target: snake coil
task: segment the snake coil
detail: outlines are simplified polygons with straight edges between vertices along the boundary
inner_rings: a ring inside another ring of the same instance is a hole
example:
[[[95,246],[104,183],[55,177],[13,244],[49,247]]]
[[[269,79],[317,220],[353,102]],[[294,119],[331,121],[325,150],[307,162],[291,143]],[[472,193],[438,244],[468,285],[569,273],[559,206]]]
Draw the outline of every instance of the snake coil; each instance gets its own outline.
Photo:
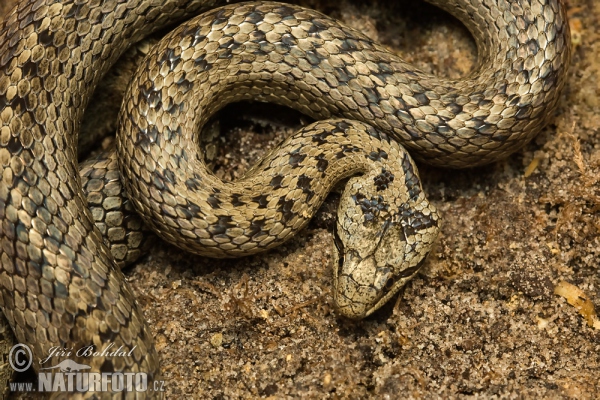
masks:
[[[373,290],[400,286],[416,272],[437,229],[437,213],[424,200],[414,165],[395,140],[399,141],[418,159],[435,165],[459,168],[485,164],[508,156],[534,137],[552,115],[565,80],[570,53],[568,27],[563,6],[558,0],[430,0],[465,22],[477,42],[481,67],[472,75],[459,81],[433,77],[415,69],[360,33],[312,10],[274,3],[253,3],[216,9],[177,29],[158,45],[165,52],[148,57],[133,83],[121,114],[121,129],[132,141],[119,141],[123,174],[134,177],[126,185],[128,192],[142,194],[133,205],[154,217],[143,217],[169,240],[204,254],[229,256],[265,249],[289,236],[305,223],[321,195],[350,164],[378,161],[400,164],[395,173],[380,169],[364,181],[350,180],[349,198],[339,208],[349,218],[362,211],[361,221],[338,222],[336,241],[346,267],[335,268],[336,302],[348,315],[364,316],[389,297]],[[74,358],[95,371],[146,372],[151,382],[159,373],[158,358],[150,331],[131,290],[106,247],[87,206],[77,174],[76,141],[83,111],[102,76],[131,43],[162,27],[220,4],[215,0],[23,0],[0,25],[0,304],[19,341],[31,346],[35,360],[44,359],[52,347],[102,346],[110,342],[131,352],[129,357]],[[252,191],[236,186],[221,187],[209,173],[194,172],[192,166],[202,167],[202,159],[187,146],[200,125],[226,102],[248,98],[277,102],[297,109],[317,119],[344,118],[316,123],[287,141],[288,151],[263,161],[259,167],[271,172],[262,182],[249,175],[240,182]],[[380,255],[366,256],[363,248],[348,248],[360,226],[371,233]],[[406,185],[399,200],[380,200],[378,193],[401,181]],[[201,189],[202,197],[189,201],[179,190]],[[389,247],[392,239],[404,243],[405,254]],[[372,217],[390,216],[384,226],[374,227]],[[255,194],[259,185],[277,190],[275,194]],[[359,155],[357,141],[367,143],[367,156]],[[248,214],[263,215],[262,222],[248,222]],[[405,265],[397,276],[391,262]],[[309,170],[324,177],[323,183],[309,175]],[[342,150],[332,150],[332,142],[341,142]],[[347,163],[334,167],[334,158]],[[201,95],[195,100],[186,99],[191,94]]]

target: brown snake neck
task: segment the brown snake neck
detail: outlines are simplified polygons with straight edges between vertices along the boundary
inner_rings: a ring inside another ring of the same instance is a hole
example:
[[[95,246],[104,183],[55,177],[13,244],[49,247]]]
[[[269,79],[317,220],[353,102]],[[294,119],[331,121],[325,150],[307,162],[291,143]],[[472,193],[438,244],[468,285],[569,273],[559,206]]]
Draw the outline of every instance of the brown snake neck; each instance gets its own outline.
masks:
[[[0,303],[19,341],[31,345],[35,359],[44,359],[52,346],[80,347],[111,342],[133,352],[130,358],[97,357],[74,360],[90,365],[93,371],[144,371],[152,381],[159,373],[158,358],[149,329],[125,279],[105,247],[84,200],[76,168],[76,141],[82,113],[101,77],[130,44],[157,29],[221,2],[202,0],[104,0],[81,1],[25,0],[0,25],[0,240],[1,246]],[[337,90],[344,106],[332,106],[311,90],[330,85],[330,76],[313,74],[311,50],[291,46],[301,60],[292,70],[302,76],[309,93],[314,93],[299,107],[320,118],[336,115],[368,121],[401,141],[416,157],[436,165],[463,167],[488,163],[509,155],[534,137],[551,116],[563,86],[570,53],[568,27],[563,5],[557,0],[508,1],[502,0],[431,1],[464,20],[477,41],[481,67],[469,78],[459,81],[436,78],[418,71],[354,31],[340,26],[327,31],[340,42],[341,82]],[[317,19],[314,24],[299,24],[292,36],[308,37],[322,29]],[[253,33],[257,36],[269,41],[269,34]]]

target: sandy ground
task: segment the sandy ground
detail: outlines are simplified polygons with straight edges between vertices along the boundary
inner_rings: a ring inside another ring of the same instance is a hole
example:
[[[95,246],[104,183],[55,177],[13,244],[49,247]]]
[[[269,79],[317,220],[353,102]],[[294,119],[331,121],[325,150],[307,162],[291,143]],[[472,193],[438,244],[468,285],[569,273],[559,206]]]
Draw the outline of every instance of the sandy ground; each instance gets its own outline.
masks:
[[[579,288],[596,307],[600,307],[598,260],[600,256],[600,166],[599,33],[600,3],[590,0],[567,0],[574,46],[570,76],[553,123],[524,149],[503,162],[475,170],[459,171],[419,167],[430,199],[444,214],[443,231],[423,271],[388,305],[365,321],[351,322],[337,317],[331,303],[332,263],[331,234],[336,198],[332,195],[313,222],[291,242],[267,254],[234,261],[221,261],[187,255],[169,245],[158,245],[141,262],[126,271],[156,338],[168,398],[279,398],[294,397],[323,398],[421,398],[600,398],[600,329],[592,328],[578,310],[553,291],[562,280]],[[425,71],[456,78],[468,74],[475,65],[475,46],[460,22],[426,4],[403,1],[313,0],[306,4],[341,19],[377,39]],[[262,106],[237,105],[221,112],[221,128],[227,139],[217,174],[233,179],[264,151],[256,148],[272,145],[307,119],[287,110]],[[0,12],[8,5],[2,0]]]

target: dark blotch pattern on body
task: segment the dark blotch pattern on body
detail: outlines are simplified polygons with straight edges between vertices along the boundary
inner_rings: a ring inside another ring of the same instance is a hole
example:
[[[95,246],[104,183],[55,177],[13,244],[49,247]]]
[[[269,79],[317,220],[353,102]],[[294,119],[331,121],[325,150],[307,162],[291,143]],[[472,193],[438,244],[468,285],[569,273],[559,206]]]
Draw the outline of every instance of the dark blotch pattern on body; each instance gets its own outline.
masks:
[[[388,204],[381,195],[375,196],[368,199],[363,193],[358,193],[352,197],[354,201],[357,205],[359,205],[364,215],[363,225],[366,225],[374,219],[378,215],[383,211],[387,212],[389,208]]]
[[[121,115],[118,145],[123,182],[138,212],[146,212],[145,222],[170,242],[208,256],[237,256],[256,253],[282,243],[303,227],[335,180],[347,178],[350,169],[360,163],[359,175],[372,160],[346,143],[346,149],[332,147],[318,160],[322,148],[306,150],[290,159],[289,152],[299,146],[290,144],[276,170],[257,174],[261,180],[243,179],[251,188],[225,186],[206,171],[192,179],[188,175],[202,158],[193,152],[196,131],[224,102],[251,99],[276,102],[297,109],[316,120],[345,117],[349,120],[313,124],[310,128],[320,132],[332,128],[342,140],[354,130],[361,132],[359,142],[369,143],[367,153],[382,147],[400,163],[403,151],[385,142],[386,135],[405,144],[417,158],[433,164],[457,168],[487,164],[508,156],[533,138],[554,114],[571,52],[564,6],[555,0],[513,1],[509,10],[502,1],[435,0],[476,32],[494,31],[484,40],[476,33],[482,68],[458,82],[422,73],[362,34],[314,11],[286,5],[247,3],[215,9],[175,29],[150,52],[130,85]],[[0,162],[4,171],[0,187],[2,270],[0,304],[20,342],[30,345],[34,360],[44,359],[51,346],[81,348],[90,344],[123,343],[127,357],[85,359],[77,356],[76,361],[92,365],[92,371],[147,372],[150,387],[159,372],[158,357],[149,328],[129,286],[110,255],[85,200],[77,177],[76,142],[83,112],[99,80],[131,42],[221,1],[189,0],[114,0],[92,1],[22,0],[0,25]],[[355,279],[354,293],[350,284],[336,281],[336,290],[347,288],[336,300],[353,299],[339,306],[340,312],[359,318],[372,311],[363,307],[373,286]],[[406,236],[413,233],[430,244],[437,230],[422,231],[435,223],[425,212],[404,210],[408,218]],[[346,201],[358,201],[369,215],[386,214],[387,204],[372,193]],[[412,197],[423,200],[412,163],[401,162]],[[268,189],[270,197],[260,198],[246,210],[231,206],[233,192],[252,200]],[[315,176],[310,189],[285,185],[312,169]],[[198,202],[180,194],[198,186]],[[291,202],[288,189],[311,202]],[[278,185],[268,185],[274,174],[285,175]],[[420,203],[419,210],[436,211]],[[320,40],[328,36],[336,39],[330,43]],[[399,183],[400,170],[391,184]]]

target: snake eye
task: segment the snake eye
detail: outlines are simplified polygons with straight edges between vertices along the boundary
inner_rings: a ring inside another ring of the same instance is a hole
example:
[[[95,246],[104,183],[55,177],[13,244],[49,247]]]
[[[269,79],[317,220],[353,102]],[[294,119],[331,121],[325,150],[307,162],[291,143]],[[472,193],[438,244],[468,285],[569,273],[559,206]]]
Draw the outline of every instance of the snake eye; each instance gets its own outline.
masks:
[[[396,281],[394,277],[392,276],[390,277],[389,277],[385,284],[384,288],[387,290],[391,290],[393,287]]]

